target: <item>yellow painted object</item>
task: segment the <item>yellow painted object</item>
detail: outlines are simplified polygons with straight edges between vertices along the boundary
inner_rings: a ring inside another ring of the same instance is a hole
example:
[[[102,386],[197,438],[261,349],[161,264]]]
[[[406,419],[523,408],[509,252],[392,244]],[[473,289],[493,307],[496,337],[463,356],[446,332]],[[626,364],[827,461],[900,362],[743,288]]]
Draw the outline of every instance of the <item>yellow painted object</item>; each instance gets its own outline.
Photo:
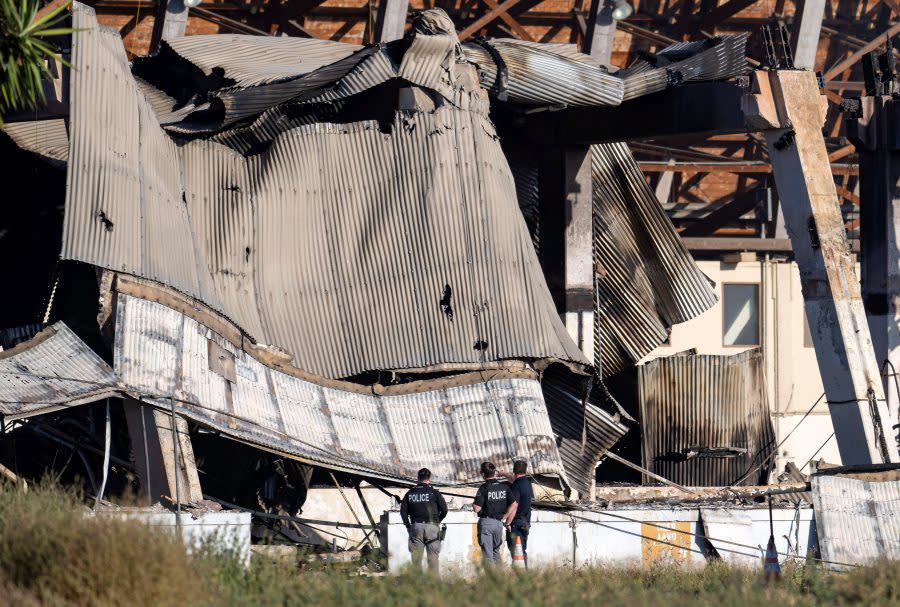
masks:
[[[652,523],[641,523],[642,544],[641,562],[644,569],[654,565],[673,565],[687,563],[690,559],[690,548],[691,538],[690,534],[691,521],[677,521],[675,522],[667,522],[664,526],[671,529],[664,529]]]
[[[482,559],[482,552],[479,545],[478,538],[478,527],[477,523],[473,523],[471,526],[472,541],[469,547],[469,561],[478,565]]]

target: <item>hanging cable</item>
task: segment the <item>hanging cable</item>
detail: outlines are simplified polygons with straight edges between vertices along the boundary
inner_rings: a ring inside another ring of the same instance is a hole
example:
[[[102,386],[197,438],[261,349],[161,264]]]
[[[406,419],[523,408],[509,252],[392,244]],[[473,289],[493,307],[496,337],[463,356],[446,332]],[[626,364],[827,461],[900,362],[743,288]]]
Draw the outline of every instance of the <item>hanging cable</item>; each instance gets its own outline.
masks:
[[[101,485],[95,501],[95,510],[99,505],[103,498],[108,478],[110,460],[111,440],[111,423],[109,399],[107,397],[105,407],[105,429],[104,454]]]

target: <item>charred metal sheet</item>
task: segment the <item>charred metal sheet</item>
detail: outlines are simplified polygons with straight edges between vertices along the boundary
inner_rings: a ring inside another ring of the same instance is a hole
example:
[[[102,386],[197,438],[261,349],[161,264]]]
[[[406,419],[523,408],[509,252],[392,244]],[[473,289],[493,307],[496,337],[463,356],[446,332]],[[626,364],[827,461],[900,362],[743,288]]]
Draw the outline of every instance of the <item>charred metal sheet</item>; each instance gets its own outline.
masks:
[[[700,270],[677,234],[664,209],[650,188],[626,144],[616,143],[591,146],[593,197],[593,240],[597,298],[595,348],[595,361],[602,361],[603,375],[608,376],[636,363],[667,339],[671,326],[689,320],[708,310],[717,301],[712,283]]]
[[[117,394],[116,381],[112,369],[63,323],[59,322],[38,333],[34,338],[8,350],[0,351],[0,416],[7,420],[42,414],[55,410],[99,400]]]
[[[19,147],[48,159],[63,162],[68,160],[69,145],[67,129],[63,119],[28,121],[7,123],[0,127]]]
[[[487,459],[507,468],[517,456],[527,459],[534,474],[565,475],[538,380],[531,378],[475,373],[469,383],[444,382],[445,388],[426,388],[443,384],[437,380],[409,394],[387,388],[380,394],[359,389],[343,390],[331,383],[315,383],[267,366],[193,318],[163,304],[118,293],[114,358],[116,375],[130,395],[160,407],[168,407],[172,398],[180,414],[233,438],[319,465],[375,477],[410,480],[419,468],[427,464],[440,484],[461,484],[479,481],[479,464]],[[233,368],[235,381],[230,381],[218,356],[223,356]]]
[[[737,484],[761,485],[768,477],[769,458],[774,447],[774,433],[766,400],[762,353],[757,348],[730,356],[683,354],[656,359],[638,367],[638,396],[643,436],[642,447],[643,465],[654,473],[685,486],[723,486]]]
[[[560,105],[581,106],[618,105],[623,100],[624,81],[607,73],[605,69],[586,64],[544,48],[543,45],[523,44],[515,40],[497,39],[488,41],[505,63],[508,80],[506,90],[510,102],[534,105]],[[489,51],[479,44],[465,44],[464,48],[468,57],[478,65],[483,76],[482,83],[489,90],[494,88],[497,75],[497,66]]]
[[[830,475],[815,475],[810,479],[817,526],[819,545],[822,557],[826,562],[865,565],[880,559],[900,559],[900,481],[873,482]]]
[[[219,310],[260,343],[278,345],[293,354],[295,366],[332,379],[375,369],[416,368],[453,362],[477,368],[485,362],[514,358],[552,358],[587,363],[557,316],[516,201],[513,179],[487,115],[487,94],[460,84],[457,97],[468,105],[443,104],[433,112],[396,112],[388,133],[373,121],[310,124],[281,133],[266,152],[247,158],[219,143],[197,140],[179,147],[160,127],[150,105],[129,72],[121,41],[97,28],[92,9],[76,5],[73,61],[79,77],[72,80],[72,145],[64,229],[63,257],[137,275],[172,287]]]
[[[749,68],[746,58],[746,47],[749,35],[745,33],[732,36],[721,36],[699,41],[676,43],[615,73],[616,76],[622,78],[625,84],[623,100],[629,100],[687,82],[695,82],[724,80],[748,73]]]
[[[597,465],[609,449],[623,437],[628,430],[617,413],[611,413],[597,404],[599,390],[592,390],[589,397],[586,392],[587,377],[576,376],[555,364],[542,374],[541,385],[561,458],[571,485],[585,498],[590,494],[591,484]]]

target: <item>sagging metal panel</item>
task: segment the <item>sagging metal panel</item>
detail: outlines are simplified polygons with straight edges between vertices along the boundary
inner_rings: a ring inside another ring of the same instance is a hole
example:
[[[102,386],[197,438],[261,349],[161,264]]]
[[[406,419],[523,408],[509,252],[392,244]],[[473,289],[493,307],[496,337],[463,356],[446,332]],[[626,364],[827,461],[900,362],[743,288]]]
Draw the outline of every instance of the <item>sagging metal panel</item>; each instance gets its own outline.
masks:
[[[593,193],[593,253],[596,272],[597,304],[595,346],[595,361],[601,361],[604,375],[610,375],[637,362],[666,340],[672,325],[694,318],[714,305],[716,297],[711,281],[701,272],[679,237],[660,203],[656,198],[626,144],[616,143],[591,146],[591,162]]]
[[[3,124],[0,128],[5,133],[21,148],[39,155],[51,160],[59,161],[65,163],[68,159],[68,149],[69,145],[67,128],[63,119],[51,119],[26,122],[19,122]]]
[[[628,430],[618,414],[612,413],[597,405],[597,393],[593,391],[588,395],[586,391],[586,378],[577,376],[557,366],[553,366],[542,374],[541,383],[553,431],[557,438],[558,450],[571,485],[585,498],[590,494],[592,481],[598,464],[608,450],[622,438]]]
[[[55,410],[99,400],[117,394],[116,379],[112,369],[62,322],[58,322],[38,333],[35,337],[8,350],[0,351],[0,416],[7,420],[42,414]]]
[[[623,101],[659,91],[688,82],[723,80],[745,74],[750,70],[746,58],[746,47],[749,35],[744,33],[732,36],[721,36],[699,41],[676,43],[652,55],[649,60],[640,60],[614,74],[625,82]]]
[[[495,95],[505,94],[510,101],[523,104],[540,104],[578,106],[613,105],[688,82],[723,80],[747,73],[746,46],[748,34],[734,36],[723,36],[697,42],[675,44],[662,50],[651,58],[654,63],[642,60],[626,68],[610,73],[594,59],[578,51],[575,45],[537,43],[513,39],[492,39],[479,43],[464,44],[467,55],[483,72],[483,85]],[[508,81],[504,87],[498,75],[504,72]],[[491,53],[496,53],[502,65],[497,60]]]
[[[437,45],[436,56],[415,59],[458,71],[456,99],[430,111],[397,111],[387,133],[375,121],[311,124],[281,133],[266,152],[247,158],[219,143],[198,140],[178,147],[159,125],[146,98],[130,74],[120,40],[98,28],[92,10],[76,4],[73,60],[71,156],[62,257],[136,275],[170,286],[224,313],[257,341],[282,347],[294,356],[294,365],[317,375],[338,379],[373,369],[418,368],[452,362],[479,368],[486,360],[552,358],[587,363],[558,318],[516,202],[513,179],[487,115],[487,99],[469,66],[456,63],[447,46]],[[439,69],[412,71],[423,78]],[[446,86],[443,78],[432,85],[437,92]]]
[[[116,313],[115,372],[125,389],[135,398],[168,409],[172,398],[179,413],[230,437],[323,466],[375,477],[409,480],[422,465],[430,467],[438,484],[461,484],[479,481],[479,464],[486,459],[508,468],[515,457],[526,458],[533,473],[565,476],[539,382],[532,376],[484,372],[459,381],[448,380],[440,387],[404,393],[402,389],[383,388],[379,394],[351,385],[320,384],[271,368],[193,318],[162,304],[119,293]]]
[[[518,40],[497,39],[478,44],[464,44],[466,55],[482,69],[484,87],[498,94],[504,92],[511,103],[582,106],[619,105],[623,99],[624,81],[607,73],[605,69],[583,63],[543,47],[545,45],[523,44]],[[498,86],[498,69],[506,70],[507,84]],[[490,52],[497,53],[504,64],[499,68]]]
[[[818,539],[822,557],[826,562],[865,565],[880,559],[900,559],[900,481],[873,482],[830,475],[814,475],[811,480],[812,495],[816,518]]]
[[[762,354],[757,348],[730,356],[684,354],[659,358],[638,367],[638,396],[643,436],[642,447],[643,465],[651,471],[679,484],[689,486],[727,486],[737,484],[764,484],[768,477],[770,456],[774,447],[774,433],[766,400]]]

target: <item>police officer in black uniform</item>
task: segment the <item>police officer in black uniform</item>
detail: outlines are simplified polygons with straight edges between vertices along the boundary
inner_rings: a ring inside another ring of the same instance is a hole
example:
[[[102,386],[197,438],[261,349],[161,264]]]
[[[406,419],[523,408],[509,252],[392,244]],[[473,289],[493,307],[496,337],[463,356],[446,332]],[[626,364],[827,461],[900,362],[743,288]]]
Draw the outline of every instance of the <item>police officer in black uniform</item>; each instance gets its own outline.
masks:
[[[533,499],[532,481],[527,475],[527,462],[521,459],[513,461],[513,473],[511,478],[510,501],[510,506],[506,517],[508,526],[507,543],[511,554],[514,553],[516,536],[520,538],[527,567],[527,544],[531,518],[531,507]]]
[[[408,544],[414,566],[420,570],[423,550],[427,550],[429,571],[439,575],[439,556],[441,545],[441,537],[440,522],[446,517],[448,510],[445,500],[441,493],[432,487],[430,483],[432,475],[429,469],[423,467],[417,474],[418,484],[407,492],[401,503],[400,516],[408,531],[409,537]]]
[[[504,528],[507,524],[506,515],[510,505],[510,484],[496,478],[496,466],[490,462],[482,462],[481,467],[481,472],[485,482],[478,488],[473,505],[473,509],[479,517],[478,524],[478,541],[484,555],[486,565],[490,566],[499,564]]]

